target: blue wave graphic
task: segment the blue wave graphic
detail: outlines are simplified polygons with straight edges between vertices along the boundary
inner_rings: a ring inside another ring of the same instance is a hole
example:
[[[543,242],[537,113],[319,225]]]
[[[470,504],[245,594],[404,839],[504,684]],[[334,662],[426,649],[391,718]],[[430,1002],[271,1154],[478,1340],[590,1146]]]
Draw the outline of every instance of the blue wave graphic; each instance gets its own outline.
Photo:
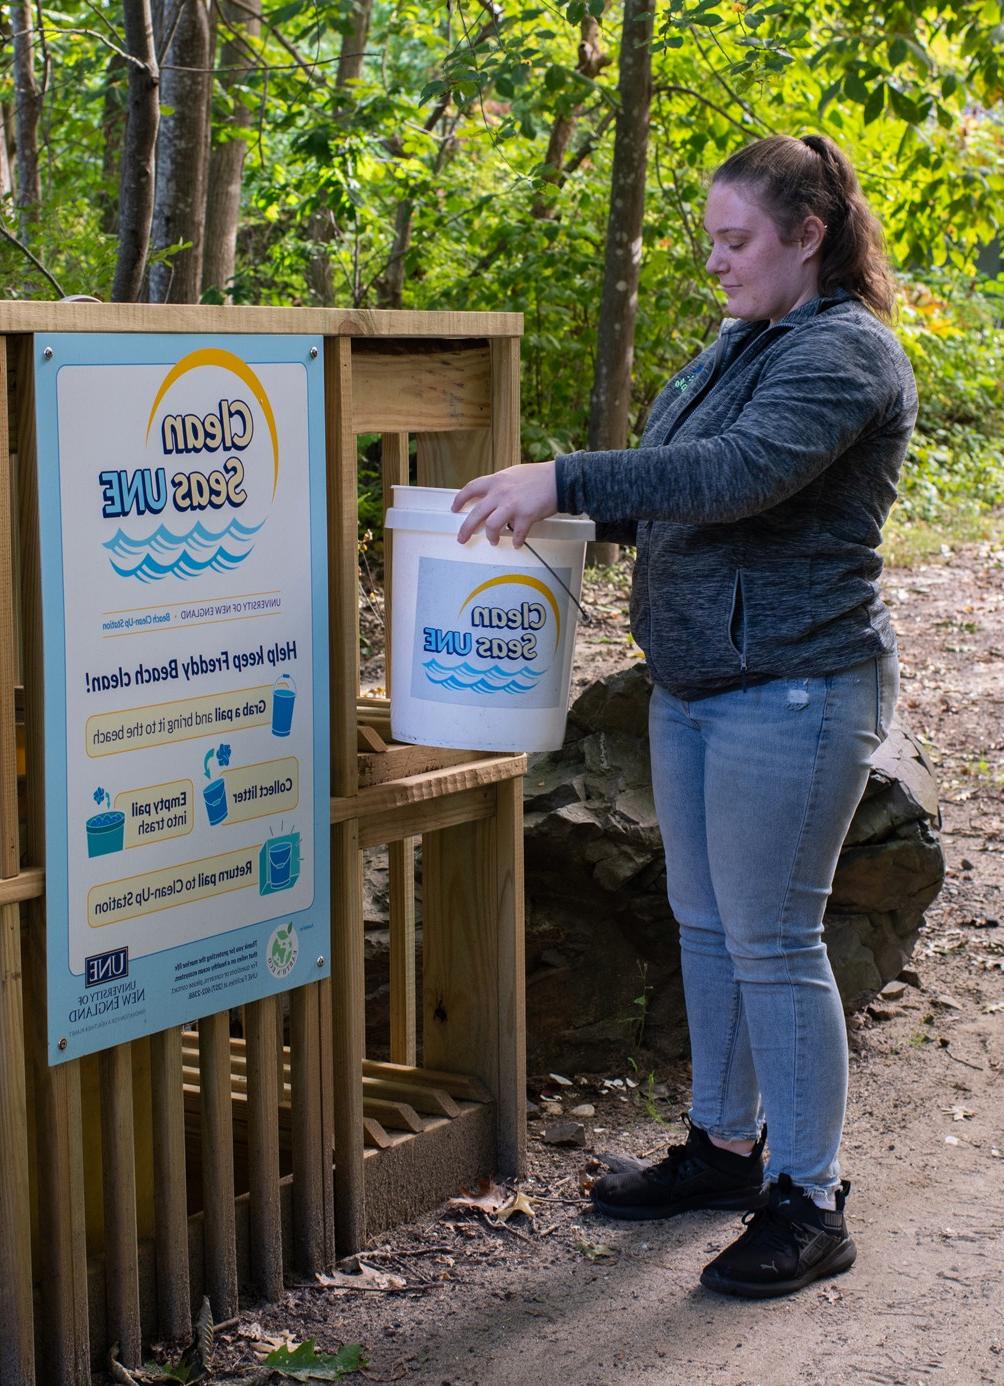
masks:
[[[206,571],[229,572],[238,566],[253,550],[253,539],[264,523],[248,527],[235,518],[221,532],[215,532],[206,528],[200,519],[186,534],[176,534],[162,523],[153,533],[142,538],[134,538],[120,529],[103,546],[109,553],[114,571],[122,577],[134,577],[145,583],[158,581],[168,576],[192,578]]]
[[[546,671],[538,671],[526,666],[521,669],[510,672],[503,670],[496,665],[488,669],[476,669],[465,662],[454,666],[444,666],[433,658],[422,666],[431,682],[454,691],[471,691],[488,694],[504,693],[510,695],[524,694],[532,691]]]

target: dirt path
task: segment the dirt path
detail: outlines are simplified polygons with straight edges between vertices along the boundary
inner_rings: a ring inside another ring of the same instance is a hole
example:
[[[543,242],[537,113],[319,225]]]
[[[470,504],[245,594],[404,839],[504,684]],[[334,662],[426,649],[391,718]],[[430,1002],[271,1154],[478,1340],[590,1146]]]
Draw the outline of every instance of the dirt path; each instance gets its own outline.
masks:
[[[507,1228],[490,1228],[478,1214],[442,1210],[386,1239],[369,1264],[400,1274],[411,1288],[404,1292],[332,1294],[314,1287],[291,1290],[282,1305],[248,1314],[220,1348],[247,1381],[255,1335],[313,1337],[329,1351],[346,1342],[363,1343],[369,1355],[368,1379],[445,1386],[598,1386],[680,1382],[727,1386],[944,1386],[1004,1382],[1004,926],[1004,555],[983,545],[886,578],[904,656],[903,712],[933,747],[941,775],[949,878],[913,960],[917,983],[852,1024],[851,1099],[843,1161],[854,1186],[847,1212],[860,1257],[852,1272],[784,1301],[754,1304],[715,1297],[696,1285],[701,1266],[736,1233],[735,1214],[696,1214],[666,1223],[620,1224],[596,1217],[574,1197],[591,1150],[651,1151],[678,1135],[674,1120],[686,1101],[685,1073],[659,1073],[650,1106],[672,1124],[671,1132],[647,1115],[638,1090],[579,1078],[560,1094],[564,1111],[587,1101],[597,1110],[586,1122],[587,1150],[557,1150],[540,1144],[541,1119],[531,1120],[531,1173],[523,1186],[537,1210],[534,1224],[519,1216]],[[624,662],[627,649],[616,581],[592,593],[594,606],[609,608],[585,640],[582,682]],[[599,1078],[645,1080],[629,1071]]]

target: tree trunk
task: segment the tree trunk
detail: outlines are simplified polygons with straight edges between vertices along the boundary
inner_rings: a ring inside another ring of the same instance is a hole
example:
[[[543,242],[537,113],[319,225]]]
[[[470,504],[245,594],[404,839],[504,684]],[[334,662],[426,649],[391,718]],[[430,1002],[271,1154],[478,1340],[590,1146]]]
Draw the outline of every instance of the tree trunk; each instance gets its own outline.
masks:
[[[594,383],[591,398],[588,445],[591,450],[624,448],[627,444],[634,340],[640,270],[651,91],[652,8],[649,0],[625,0],[618,89],[620,105],[616,126],[603,287],[600,308]],[[617,545],[591,544],[590,561],[607,563],[617,558]]]
[[[0,199],[13,195],[13,188],[7,131],[8,109],[6,103],[0,103]]]
[[[307,266],[307,281],[316,302],[322,306],[330,306],[334,300],[334,285],[328,248],[337,235],[337,226],[329,210],[325,208],[314,212],[309,221],[309,236],[315,247]],[[351,12],[342,40],[336,77],[336,85],[340,90],[360,77],[372,10],[372,0],[350,0]]]
[[[373,0],[351,0],[351,16],[341,44],[336,80],[339,87],[343,87],[352,81],[358,80],[362,69],[371,16]]]
[[[581,107],[577,105],[568,112],[557,117],[551,131],[547,150],[543,162],[548,171],[543,177],[555,189],[564,182],[563,165]],[[577,72],[593,80],[612,59],[600,48],[600,26],[595,18],[588,16],[581,20]],[[557,211],[553,192],[535,199],[531,214],[538,219],[552,219]]]
[[[10,11],[14,61],[17,188],[14,204],[19,213],[21,239],[28,239],[31,225],[38,212],[41,196],[38,150],[38,129],[41,111],[41,95],[35,73],[33,20],[30,0],[12,0]]]
[[[150,0],[126,0],[124,7],[126,45],[135,61],[128,64],[128,101],[125,141],[121,165],[118,224],[118,256],[112,291],[113,301],[136,302],[141,295],[149,246],[154,200],[155,170],[154,165],[159,119],[159,75],[154,46]]]
[[[240,38],[257,39],[260,33],[261,0],[247,0],[255,14],[221,0],[220,13],[226,24],[227,36],[221,47],[219,80],[224,92],[233,97],[233,105],[222,133],[239,132],[227,138],[216,137],[211,148],[206,210],[205,246],[202,279],[203,291],[217,289],[230,302],[230,285],[234,275],[241,199],[243,167],[248,145],[241,133],[251,127],[252,115],[237,90],[251,70],[247,46]]]
[[[152,237],[154,251],[162,251],[181,241],[189,245],[173,256],[170,264],[160,262],[150,267],[149,292],[151,302],[195,302],[199,300],[202,278],[208,161],[208,120],[211,77],[211,36],[207,0],[163,0],[163,40],[170,42],[162,63],[161,103],[173,112],[162,119],[157,142],[157,165]]]

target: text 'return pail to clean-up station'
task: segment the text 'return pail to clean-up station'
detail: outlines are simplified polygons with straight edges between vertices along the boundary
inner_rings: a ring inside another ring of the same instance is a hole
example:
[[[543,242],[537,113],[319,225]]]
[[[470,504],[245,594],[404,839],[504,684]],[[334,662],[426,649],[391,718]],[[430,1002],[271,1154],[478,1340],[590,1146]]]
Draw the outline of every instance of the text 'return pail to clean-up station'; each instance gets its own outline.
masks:
[[[563,741],[586,542],[595,536],[591,520],[561,515],[534,524],[526,545],[517,549],[505,536],[493,547],[481,532],[461,547],[456,537],[464,516],[451,510],[455,490],[395,485],[393,505],[386,515],[385,528],[393,530],[391,732],[398,741],[442,747],[499,751],[537,751],[557,748]]]

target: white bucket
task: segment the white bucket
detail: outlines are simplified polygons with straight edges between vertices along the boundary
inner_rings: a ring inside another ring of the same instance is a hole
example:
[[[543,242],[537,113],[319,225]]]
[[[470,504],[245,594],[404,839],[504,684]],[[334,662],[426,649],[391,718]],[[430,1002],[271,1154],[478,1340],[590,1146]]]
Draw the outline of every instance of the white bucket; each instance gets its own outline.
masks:
[[[561,515],[534,524],[527,539],[539,556],[503,537],[495,548],[481,532],[462,546],[455,539],[464,515],[450,511],[455,490],[394,485],[393,507],[386,514],[385,528],[393,530],[391,732],[398,741],[442,747],[500,751],[532,751],[556,749],[563,741],[578,607],[561,584],[579,599],[586,544],[595,534],[591,520]]]

